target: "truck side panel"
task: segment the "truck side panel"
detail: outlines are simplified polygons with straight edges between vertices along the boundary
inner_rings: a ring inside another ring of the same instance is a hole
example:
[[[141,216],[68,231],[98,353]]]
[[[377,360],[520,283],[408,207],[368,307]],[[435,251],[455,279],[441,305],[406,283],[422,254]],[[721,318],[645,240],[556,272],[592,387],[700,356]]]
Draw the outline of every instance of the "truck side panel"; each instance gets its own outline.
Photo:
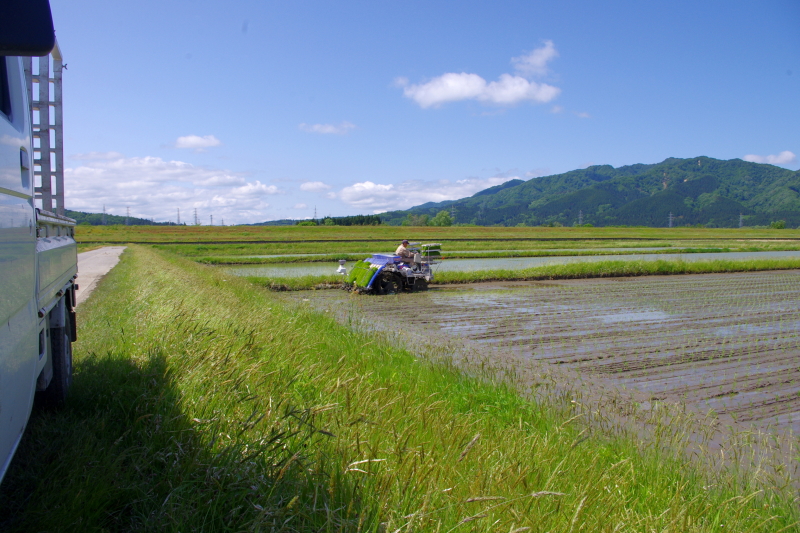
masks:
[[[36,223],[34,217],[31,145],[27,99],[24,90],[22,67],[18,58],[0,57],[0,165],[0,300],[0,480],[3,475],[27,422],[31,409],[39,360],[39,322],[36,304]]]
[[[39,281],[38,300],[39,309],[51,302],[59,297],[57,293],[68,283],[71,278],[77,274],[77,244],[71,236],[63,235],[54,237],[40,238],[36,244],[36,251],[38,258]],[[66,232],[69,228],[63,228]]]

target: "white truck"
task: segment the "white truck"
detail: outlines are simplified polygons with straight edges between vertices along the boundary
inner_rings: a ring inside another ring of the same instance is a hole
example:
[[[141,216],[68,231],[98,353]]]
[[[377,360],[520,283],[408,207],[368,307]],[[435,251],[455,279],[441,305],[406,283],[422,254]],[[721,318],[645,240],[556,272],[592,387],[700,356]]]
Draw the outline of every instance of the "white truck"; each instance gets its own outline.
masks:
[[[37,393],[44,404],[63,404],[72,379],[72,343],[76,337],[74,308],[77,271],[77,247],[74,237],[75,221],[64,216],[63,149],[61,134],[61,54],[56,42],[48,0],[1,0],[0,5],[0,483],[5,474],[23,434]]]

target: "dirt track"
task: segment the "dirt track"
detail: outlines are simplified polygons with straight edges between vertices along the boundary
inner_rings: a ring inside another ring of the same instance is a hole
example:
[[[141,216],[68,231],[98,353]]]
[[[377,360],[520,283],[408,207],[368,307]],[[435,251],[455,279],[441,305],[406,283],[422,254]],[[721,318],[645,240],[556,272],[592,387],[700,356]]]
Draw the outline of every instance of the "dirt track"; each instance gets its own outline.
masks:
[[[362,297],[358,304],[363,314],[386,323],[401,322],[406,329],[433,329],[486,347],[498,347],[628,389],[655,399],[680,401],[702,413],[712,410],[723,420],[780,432],[791,429],[797,435],[800,429],[800,271],[783,271],[775,272],[543,282],[478,284],[434,290],[427,293],[394,297]],[[317,295],[329,304],[347,297],[337,291],[323,291]]]

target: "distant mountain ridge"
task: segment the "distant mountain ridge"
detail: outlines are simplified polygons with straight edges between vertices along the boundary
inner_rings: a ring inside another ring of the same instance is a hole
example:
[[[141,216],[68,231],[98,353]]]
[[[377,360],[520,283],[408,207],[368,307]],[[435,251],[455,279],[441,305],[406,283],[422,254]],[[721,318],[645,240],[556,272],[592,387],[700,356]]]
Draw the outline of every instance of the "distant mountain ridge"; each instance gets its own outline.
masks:
[[[689,159],[669,158],[658,164],[637,164],[615,168],[609,165],[600,165],[525,181],[513,180],[459,200],[425,204],[406,210],[383,213],[381,218],[388,224],[400,224],[407,215],[434,215],[445,208],[455,213],[455,222],[485,225],[542,225],[557,224],[572,226],[580,221],[598,226],[622,225],[667,226],[671,212],[675,226],[703,224],[713,227],[738,227],[741,213],[745,225],[766,225],[775,220],[785,220],[789,226],[800,226],[800,172],[771,165],[747,162],[740,159],[722,160],[702,156]]]

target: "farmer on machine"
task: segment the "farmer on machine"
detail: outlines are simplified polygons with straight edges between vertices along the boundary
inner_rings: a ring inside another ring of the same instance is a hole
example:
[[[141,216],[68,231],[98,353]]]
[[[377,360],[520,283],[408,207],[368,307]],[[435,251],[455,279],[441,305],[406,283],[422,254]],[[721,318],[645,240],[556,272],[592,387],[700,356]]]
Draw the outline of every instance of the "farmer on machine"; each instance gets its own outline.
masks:
[[[402,262],[413,265],[414,263],[414,255],[407,247],[410,241],[404,239],[397,249],[395,255],[400,256]]]

